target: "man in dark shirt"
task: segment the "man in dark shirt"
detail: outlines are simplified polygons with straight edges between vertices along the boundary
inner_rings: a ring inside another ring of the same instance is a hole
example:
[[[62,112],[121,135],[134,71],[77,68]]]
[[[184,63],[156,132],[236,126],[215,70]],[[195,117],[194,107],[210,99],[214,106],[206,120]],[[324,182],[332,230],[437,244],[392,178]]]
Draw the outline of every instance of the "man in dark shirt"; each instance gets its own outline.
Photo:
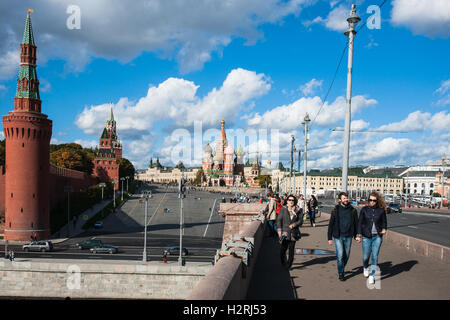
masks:
[[[348,194],[342,191],[339,195],[339,204],[335,206],[331,213],[328,229],[328,241],[330,245],[333,245],[333,237],[336,249],[337,265],[339,280],[344,281],[344,270],[350,256],[350,253],[352,238],[356,238],[358,221],[358,217],[356,209],[351,205],[349,203]]]

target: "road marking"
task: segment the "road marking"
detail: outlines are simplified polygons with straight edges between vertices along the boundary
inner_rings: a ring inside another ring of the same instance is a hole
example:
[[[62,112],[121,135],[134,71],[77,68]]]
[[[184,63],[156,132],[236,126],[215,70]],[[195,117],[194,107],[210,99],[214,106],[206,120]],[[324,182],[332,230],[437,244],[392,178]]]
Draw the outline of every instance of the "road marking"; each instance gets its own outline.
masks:
[[[410,212],[405,213],[407,212],[404,213],[406,214],[410,214],[423,216],[436,217],[441,217],[450,218],[450,214],[448,215],[438,214],[430,213],[426,213]]]
[[[212,216],[213,212],[214,212],[215,206],[217,199],[216,200],[215,198],[214,203],[211,209],[211,213],[209,219],[204,233],[203,238],[206,236],[206,233],[208,229]]]
[[[163,197],[160,201],[158,205],[153,214],[149,220],[146,226],[150,226],[149,225],[152,220],[157,214],[157,212],[162,202],[165,198],[167,194],[167,190]]]
[[[418,229],[418,227],[416,226],[408,226],[409,228]]]

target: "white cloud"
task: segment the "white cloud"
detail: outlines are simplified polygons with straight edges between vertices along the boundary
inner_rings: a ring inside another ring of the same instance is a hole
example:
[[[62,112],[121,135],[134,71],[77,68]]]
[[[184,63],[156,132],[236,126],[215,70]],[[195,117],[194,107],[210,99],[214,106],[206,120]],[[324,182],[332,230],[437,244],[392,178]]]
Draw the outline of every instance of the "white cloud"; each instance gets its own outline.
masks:
[[[348,29],[348,24],[347,19],[350,13],[350,8],[346,5],[342,4],[330,11],[327,17],[323,18],[319,16],[311,21],[304,21],[303,24],[306,28],[314,24],[320,24],[324,25],[328,29],[334,31],[343,32]]]
[[[346,105],[345,98],[341,96],[331,103],[325,102],[319,115],[319,111],[322,105],[322,100],[317,97],[304,97],[299,99],[291,104],[277,107],[262,114],[256,113],[254,117],[247,122],[249,126],[264,128],[283,128],[283,130],[289,130],[298,129],[301,121],[305,116],[307,112],[311,120],[315,121],[315,125],[327,127],[334,125],[345,118],[345,111]],[[357,113],[364,108],[377,104],[376,99],[367,99],[363,96],[359,95],[352,98],[352,112]]]
[[[40,82],[39,89],[40,92],[50,92],[51,90],[51,86],[50,82],[49,82],[45,79],[44,78],[40,78],[39,81]]]
[[[393,131],[418,132],[428,130],[433,133],[437,132],[448,131],[448,128],[450,128],[450,113],[444,111],[437,113],[433,115],[427,112],[423,112],[418,110],[409,114],[406,119],[401,121],[392,123],[385,125],[379,127],[378,130]]]
[[[0,84],[0,91],[6,91],[7,89],[8,88],[4,85]]]
[[[231,71],[224,81],[221,87],[213,89],[203,97],[197,95],[198,86],[193,82],[178,78],[170,78],[156,86],[151,86],[148,90],[146,95],[134,102],[125,97],[113,105],[114,116],[117,122],[117,129],[120,140],[134,141],[127,145],[130,150],[130,160],[141,159],[143,154],[149,154],[151,146],[148,141],[150,132],[156,123],[163,123],[167,130],[179,128],[193,128],[196,121],[200,121],[203,130],[210,128],[220,128],[220,120],[225,119],[228,128],[235,122],[246,109],[247,105],[254,99],[268,92],[271,87],[270,80],[263,74],[238,68]],[[77,116],[75,123],[84,133],[96,136],[100,135],[109,116],[111,106],[107,103],[87,107]],[[170,153],[174,143],[169,143],[166,150],[162,150],[162,156],[167,157]]]
[[[74,142],[80,145],[84,148],[93,148],[98,147],[98,141],[94,140],[88,140],[78,139],[74,141]]]
[[[445,106],[449,104],[450,104],[450,78],[449,80],[443,81],[440,87],[434,93],[440,96],[440,98],[436,103],[436,105],[441,106]]]
[[[397,26],[403,26],[411,29],[413,33],[427,36],[432,38],[437,37],[448,38],[450,35],[450,1],[446,0],[394,0],[392,3],[391,22]]]
[[[314,94],[316,88],[321,88],[323,81],[324,80],[318,80],[314,78],[312,80],[308,82],[304,85],[300,86],[300,89],[305,96],[309,96]]]
[[[66,21],[69,17],[65,10],[74,1],[41,0],[32,17],[35,36],[40,61],[56,58],[65,60],[67,71],[81,71],[92,58],[98,57],[118,60],[126,64],[145,51],[155,52],[163,59],[176,59],[183,73],[201,69],[214,53],[221,55],[223,50],[234,38],[243,38],[247,44],[253,44],[264,36],[258,27],[266,23],[279,23],[289,15],[298,15],[304,6],[312,5],[310,0],[265,0],[229,1],[215,0],[155,1],[135,0],[130,4],[121,0],[79,0],[74,2],[81,10],[81,29],[70,30],[66,28]],[[25,20],[24,3],[11,0],[0,2],[0,39],[6,39],[9,31],[9,38],[14,39],[14,51],[8,52],[12,43],[0,42],[0,71],[6,68],[8,73],[0,72],[0,75],[7,77],[13,74],[7,62],[14,58],[18,61],[18,48],[24,25],[16,22]],[[13,24],[14,30],[7,29]],[[13,63],[14,69],[18,63]]]
[[[325,20],[325,26],[329,29],[335,31],[343,32],[347,30],[348,28],[348,23],[346,19],[348,18],[350,10],[347,6],[342,4],[331,11]]]
[[[118,128],[124,139],[143,134],[152,128],[156,122],[170,119],[175,127],[192,127],[195,121],[202,121],[203,127],[216,127],[222,119],[232,123],[237,119],[242,108],[250,101],[268,92],[271,86],[268,79],[264,75],[238,68],[230,72],[220,88],[213,88],[204,98],[196,96],[198,87],[193,82],[177,78],[170,78],[157,86],[153,86],[148,89],[147,95],[141,98],[135,104],[126,98],[121,98],[114,108],[115,119],[119,119]],[[85,107],[84,111],[77,117],[75,124],[87,134],[99,134],[104,126],[105,122],[109,116],[110,104]]]

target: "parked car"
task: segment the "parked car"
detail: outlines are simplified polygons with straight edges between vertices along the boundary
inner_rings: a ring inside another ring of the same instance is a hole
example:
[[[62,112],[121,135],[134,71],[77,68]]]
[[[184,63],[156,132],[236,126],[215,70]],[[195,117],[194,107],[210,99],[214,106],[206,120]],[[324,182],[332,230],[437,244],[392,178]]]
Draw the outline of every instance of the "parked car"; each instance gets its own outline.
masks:
[[[169,255],[179,255],[180,249],[180,247],[178,246],[173,246],[175,247],[168,248],[164,250],[164,254]],[[182,250],[182,254],[183,256],[187,256],[188,255],[188,251],[187,249],[183,247]]]
[[[389,213],[402,213],[402,209],[400,205],[396,203],[392,203],[392,202],[388,204],[387,211]]]
[[[53,245],[51,241],[38,241],[36,242],[32,242],[28,244],[23,245],[22,249],[27,252],[30,251],[38,251],[45,252],[52,251],[53,249]]]
[[[103,223],[102,221],[98,221],[94,224],[94,228],[97,229],[101,228],[103,227]]]
[[[99,253],[106,253],[113,254],[118,252],[118,248],[114,246],[110,245],[98,245],[100,246],[96,246],[90,249],[90,252],[94,254]]]
[[[76,245],[78,248],[79,249],[87,249],[100,246],[102,245],[102,241],[99,239],[95,239],[93,238],[88,240],[76,243]]]

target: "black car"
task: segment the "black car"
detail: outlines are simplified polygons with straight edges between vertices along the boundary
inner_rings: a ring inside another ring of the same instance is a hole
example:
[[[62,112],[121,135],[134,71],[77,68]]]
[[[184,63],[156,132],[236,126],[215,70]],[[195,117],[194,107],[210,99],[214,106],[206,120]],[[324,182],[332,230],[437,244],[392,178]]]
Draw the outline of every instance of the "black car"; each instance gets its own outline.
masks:
[[[168,248],[164,250],[164,254],[169,255],[179,255],[180,249],[180,247],[178,246],[173,246],[175,247]],[[188,251],[187,249],[183,247],[182,250],[182,254],[183,256],[187,256],[188,255]]]
[[[390,213],[402,213],[402,209],[400,205],[396,203],[389,203],[387,208],[387,212]]]

